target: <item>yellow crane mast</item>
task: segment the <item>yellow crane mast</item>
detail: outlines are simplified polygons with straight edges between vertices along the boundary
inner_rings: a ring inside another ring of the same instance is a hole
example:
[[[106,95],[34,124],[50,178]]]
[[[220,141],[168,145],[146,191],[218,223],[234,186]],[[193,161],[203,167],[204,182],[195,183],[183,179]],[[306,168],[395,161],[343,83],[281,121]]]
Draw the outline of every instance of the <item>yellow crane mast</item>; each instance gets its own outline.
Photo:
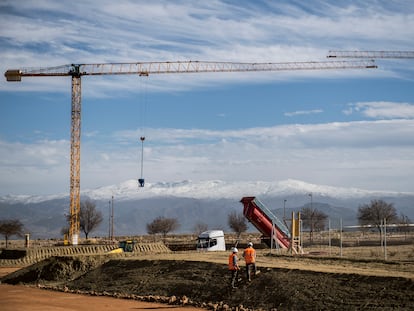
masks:
[[[70,222],[69,239],[73,245],[77,245],[80,228],[79,218],[80,206],[80,149],[81,127],[81,76],[108,75],[119,75],[136,74],[142,76],[147,76],[151,74],[205,73],[222,72],[246,72],[269,71],[314,70],[328,70],[377,68],[373,60],[362,60],[360,61],[336,61],[312,62],[257,63],[220,62],[192,61],[152,62],[120,63],[76,64],[65,65],[53,67],[12,69],[6,71],[5,76],[8,82],[20,82],[23,77],[38,77],[71,76],[72,84],[71,105],[72,109],[71,114],[71,138],[70,161]]]
[[[374,59],[378,58],[399,59],[407,59],[414,58],[414,51],[329,51],[327,58],[361,58]]]

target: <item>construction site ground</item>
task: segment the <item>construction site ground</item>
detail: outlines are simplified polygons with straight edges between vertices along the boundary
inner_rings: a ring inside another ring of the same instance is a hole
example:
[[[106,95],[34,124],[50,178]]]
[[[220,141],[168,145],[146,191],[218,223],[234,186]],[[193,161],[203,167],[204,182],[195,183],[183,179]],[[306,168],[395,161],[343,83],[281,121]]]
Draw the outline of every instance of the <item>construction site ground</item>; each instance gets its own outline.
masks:
[[[1,311],[68,311],[106,311],[121,310],[119,311],[129,310],[142,311],[152,309],[165,309],[173,311],[200,311],[196,308],[182,307],[177,305],[167,305],[163,304],[122,299],[122,300],[109,297],[98,297],[51,291],[36,288],[32,287],[7,285],[1,284],[0,289]]]
[[[14,289],[20,295],[26,299],[33,293],[34,287],[47,288],[46,292],[54,297],[64,294],[69,296],[60,299],[65,305],[54,310],[82,310],[69,305],[70,297],[77,296],[76,302],[87,304],[87,310],[91,311],[99,302],[90,298],[104,298],[109,307],[113,302],[118,310],[133,310],[140,309],[140,302],[162,302],[162,308],[205,308],[219,310],[239,309],[292,310],[414,310],[414,261],[360,260],[313,256],[289,256],[269,254],[269,250],[259,250],[257,264],[260,273],[249,282],[246,280],[243,260],[238,288],[234,289],[230,288],[230,276],[227,267],[228,252],[201,253],[197,252],[175,252],[151,254],[120,255],[55,256],[11,273],[14,268],[3,267],[2,289],[9,284],[21,284]],[[9,310],[25,310],[19,306],[19,300],[9,301],[12,305]],[[158,304],[143,308],[161,308]],[[49,310],[44,307],[37,310]],[[95,309],[104,310],[104,307]]]

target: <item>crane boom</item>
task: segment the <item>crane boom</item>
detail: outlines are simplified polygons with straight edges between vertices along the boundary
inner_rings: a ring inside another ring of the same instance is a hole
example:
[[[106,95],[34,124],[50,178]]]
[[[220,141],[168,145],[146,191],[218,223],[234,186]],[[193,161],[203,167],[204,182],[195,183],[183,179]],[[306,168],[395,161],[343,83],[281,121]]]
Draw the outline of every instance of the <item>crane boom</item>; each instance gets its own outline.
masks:
[[[72,87],[71,140],[70,167],[70,222],[69,237],[73,245],[77,245],[80,228],[79,211],[80,213],[80,149],[81,127],[81,76],[108,75],[114,75],[137,74],[141,76],[147,76],[151,74],[205,73],[212,72],[245,72],[268,71],[317,70],[325,70],[378,68],[373,60],[354,60],[352,61],[297,62],[273,63],[250,63],[194,61],[152,62],[120,63],[82,64],[74,64],[52,67],[12,69],[5,72],[6,79],[10,82],[20,82],[23,77],[41,77],[72,76]]]
[[[407,59],[414,58],[414,51],[329,51],[327,58],[364,58],[373,59],[378,58],[399,59]]]
[[[15,70],[7,70],[5,74],[7,81],[21,81],[21,77],[60,76],[108,75],[113,75],[136,74],[142,75],[157,74],[197,73],[218,72],[238,72],[261,71],[277,71],[300,70],[348,69],[376,68],[374,60],[361,60],[359,61],[335,61],[313,62],[294,62],[272,63],[248,63],[226,62],[190,61],[158,62],[115,63],[87,64],[75,64],[41,68],[26,68]]]

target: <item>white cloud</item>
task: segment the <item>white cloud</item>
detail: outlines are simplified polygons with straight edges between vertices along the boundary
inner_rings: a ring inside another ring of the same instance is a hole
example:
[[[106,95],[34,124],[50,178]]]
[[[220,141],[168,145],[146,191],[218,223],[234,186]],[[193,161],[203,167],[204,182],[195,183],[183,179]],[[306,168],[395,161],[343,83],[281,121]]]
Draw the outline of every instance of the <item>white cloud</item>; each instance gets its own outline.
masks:
[[[290,117],[296,116],[299,115],[305,115],[314,114],[318,114],[323,112],[323,110],[319,109],[316,109],[312,110],[302,110],[290,112],[285,112],[284,115]]]
[[[408,5],[401,11],[388,11],[386,5],[369,1],[364,4],[339,5],[335,3],[317,2],[301,8],[287,2],[242,6],[217,0],[205,2],[181,1],[177,2],[163,1],[152,2],[140,1],[117,1],[101,1],[98,7],[93,0],[76,3],[65,1],[3,2],[0,17],[0,37],[4,39],[0,54],[2,61],[1,70],[31,66],[45,67],[73,63],[184,60],[210,60],[252,62],[284,62],[291,61],[324,60],[329,49],[342,47],[351,48],[365,48],[361,43],[370,40],[368,45],[371,49],[386,46],[411,47],[412,41],[411,31],[414,27],[413,5]],[[206,75],[196,75],[190,83],[219,83],[223,81],[238,80],[244,74],[234,74],[229,76],[221,75],[213,77]],[[292,76],[289,72],[269,75],[259,75],[260,79],[288,79]],[[47,87],[41,82],[25,83],[22,89],[38,90]],[[179,77],[171,77],[168,82],[159,84],[171,89],[179,85],[173,81]],[[122,81],[118,81],[115,87],[133,89],[133,81],[129,81],[128,86]],[[108,90],[96,83],[91,93],[98,94]],[[323,72],[324,78],[335,77],[335,72]],[[299,75],[309,76],[309,73],[295,73],[295,78]],[[312,76],[321,76],[320,71],[314,71]],[[50,83],[49,90],[57,90]],[[389,72],[383,71],[381,75],[389,75]],[[59,85],[68,84],[61,80]],[[10,85],[3,85],[9,90]],[[256,79],[246,77],[251,81]]]
[[[317,183],[348,187],[357,187],[375,190],[391,190],[408,191],[413,182],[414,166],[412,159],[414,140],[414,124],[412,120],[391,120],[385,121],[315,124],[317,125],[288,125],[265,128],[254,128],[226,131],[171,129],[148,129],[147,134],[148,140],[144,146],[144,177],[150,181],[205,180],[245,181],[250,180],[266,181],[281,180],[292,178]],[[17,188],[23,193],[53,193],[65,191],[69,177],[68,142],[44,141],[33,144],[9,143],[3,141],[0,145],[0,173],[2,194]],[[113,184],[140,177],[141,144],[124,144],[131,136],[137,138],[136,134],[126,131],[116,133],[115,140],[101,145],[87,140],[82,144],[82,153],[81,184],[83,189]]]
[[[362,102],[354,104],[349,105],[348,109],[344,110],[343,112],[348,115],[352,114],[353,112],[361,114],[370,118],[381,119],[392,119],[397,118],[406,119],[410,119],[414,118],[414,104],[406,103],[386,102],[380,101],[382,102]]]
[[[2,140],[0,140],[0,188],[2,193],[17,193],[20,189],[21,193],[50,193],[65,192],[69,184],[69,142],[62,140],[58,141],[54,140],[47,140],[37,141],[33,143],[21,143],[17,142],[13,143]]]

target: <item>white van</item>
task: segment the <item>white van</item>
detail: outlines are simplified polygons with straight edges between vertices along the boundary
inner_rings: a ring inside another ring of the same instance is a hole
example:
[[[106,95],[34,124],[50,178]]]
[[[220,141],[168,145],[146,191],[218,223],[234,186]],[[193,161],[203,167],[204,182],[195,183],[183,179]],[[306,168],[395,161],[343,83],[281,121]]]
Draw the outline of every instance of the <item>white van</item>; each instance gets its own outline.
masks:
[[[225,251],[226,249],[224,236],[224,232],[221,230],[209,230],[211,231],[206,231],[201,233],[198,238],[197,241],[197,251]]]

